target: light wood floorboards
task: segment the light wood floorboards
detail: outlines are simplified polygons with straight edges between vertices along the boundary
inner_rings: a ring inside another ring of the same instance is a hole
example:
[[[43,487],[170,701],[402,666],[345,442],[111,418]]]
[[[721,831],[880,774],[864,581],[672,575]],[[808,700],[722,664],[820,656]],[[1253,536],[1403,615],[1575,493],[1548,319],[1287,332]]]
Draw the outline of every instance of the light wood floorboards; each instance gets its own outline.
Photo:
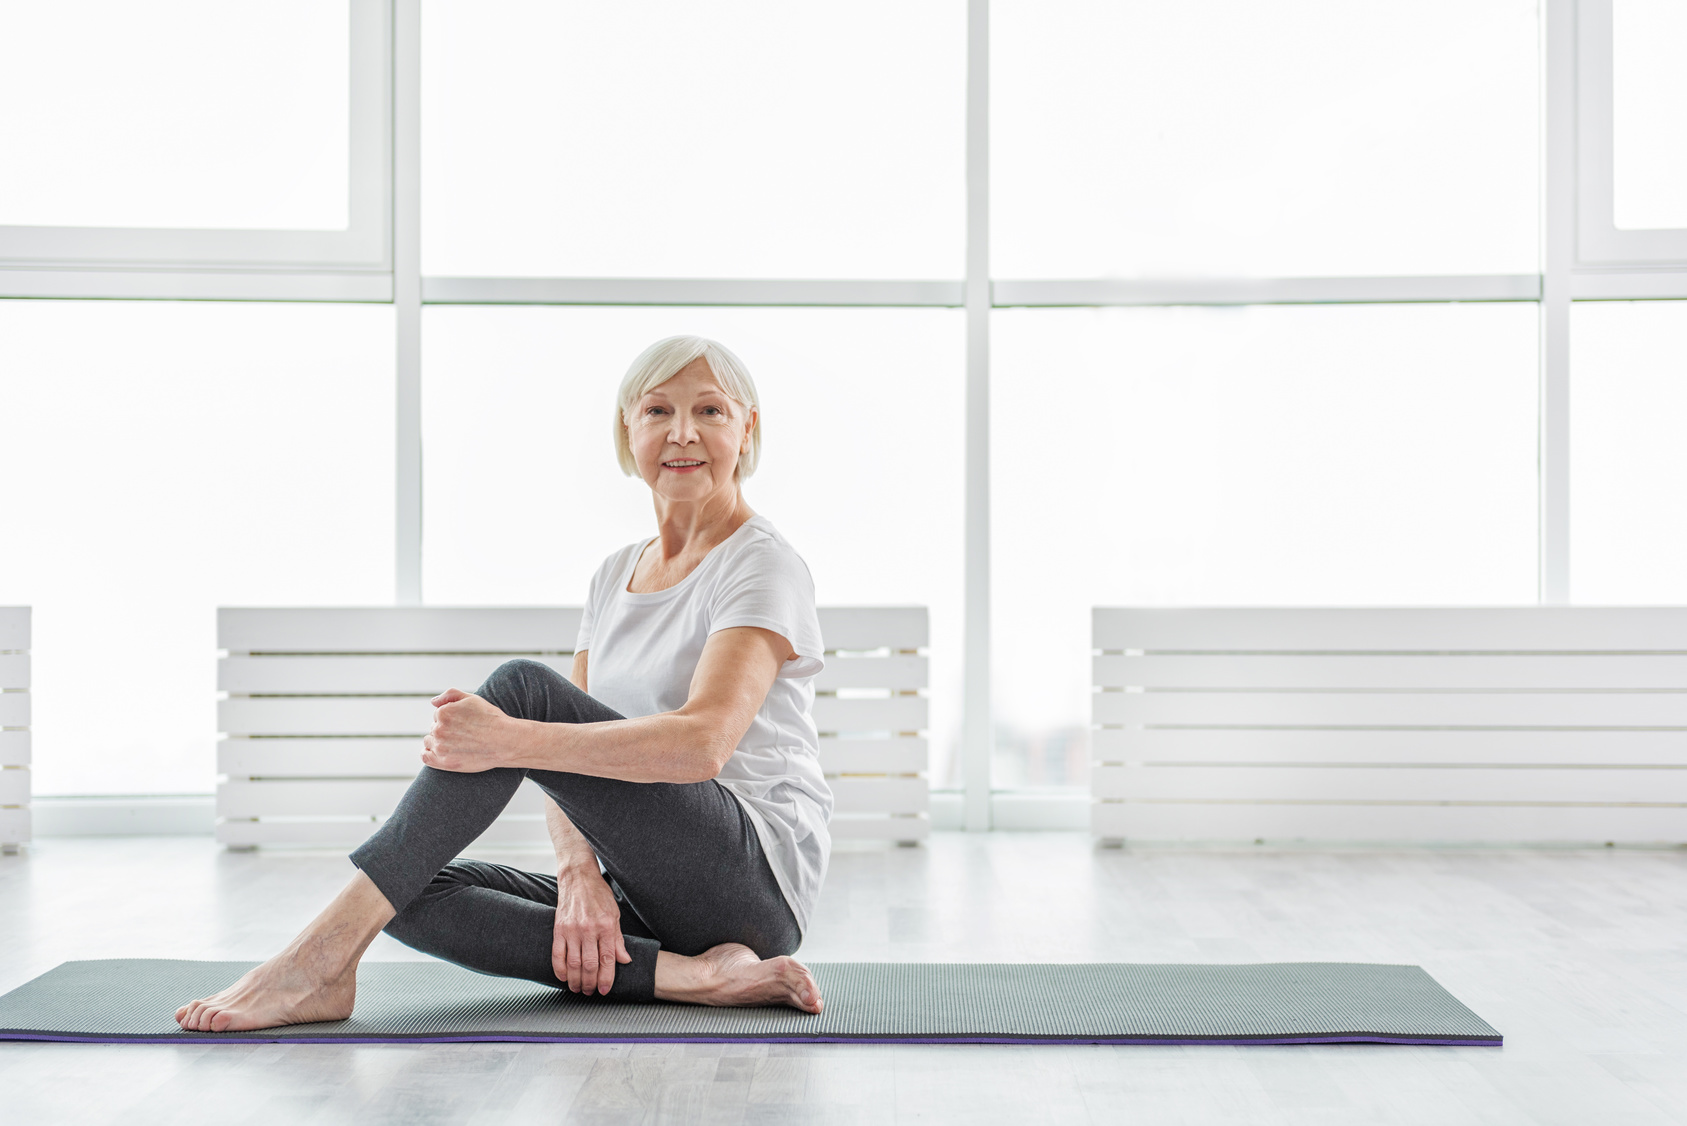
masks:
[[[1687,1125],[1687,851],[1096,851],[1082,834],[937,834],[926,848],[839,852],[802,956],[816,960],[1203,961],[1353,960],[1420,964],[1508,1037],[1505,1049],[1350,1046],[1275,1048],[1202,1047],[616,1046],[512,1045],[346,1046],[0,1044],[0,1120],[9,1123],[499,1123],[1182,1123]],[[285,941],[350,874],[349,863],[335,854],[225,854],[206,839],[43,840],[27,856],[0,858],[0,991],[68,959],[118,956],[261,959]],[[377,960],[418,956],[383,936],[369,954]],[[542,854],[484,854],[542,869]]]

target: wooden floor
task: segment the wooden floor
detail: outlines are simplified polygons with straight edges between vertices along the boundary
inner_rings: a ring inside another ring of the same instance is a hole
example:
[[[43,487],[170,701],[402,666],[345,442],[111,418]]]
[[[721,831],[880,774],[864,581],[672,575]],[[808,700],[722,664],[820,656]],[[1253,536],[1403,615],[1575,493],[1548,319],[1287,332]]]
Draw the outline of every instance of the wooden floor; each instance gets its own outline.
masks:
[[[1212,961],[1340,960],[1418,963],[1507,1036],[1503,1050],[1354,1045],[1307,1047],[659,1046],[469,1045],[411,1046],[205,1046],[0,1044],[0,1120],[9,1123],[438,1123],[851,1122],[1476,1124],[1545,1123],[1592,1126],[1687,1123],[1687,851],[1096,851],[1082,834],[939,834],[922,849],[839,852],[803,954],[815,960]],[[290,937],[351,871],[341,856],[226,854],[204,838],[39,841],[27,856],[0,858],[0,991],[68,959],[118,956],[261,959]],[[416,956],[383,936],[369,956],[395,960]],[[539,854],[504,854],[497,858],[545,867]]]

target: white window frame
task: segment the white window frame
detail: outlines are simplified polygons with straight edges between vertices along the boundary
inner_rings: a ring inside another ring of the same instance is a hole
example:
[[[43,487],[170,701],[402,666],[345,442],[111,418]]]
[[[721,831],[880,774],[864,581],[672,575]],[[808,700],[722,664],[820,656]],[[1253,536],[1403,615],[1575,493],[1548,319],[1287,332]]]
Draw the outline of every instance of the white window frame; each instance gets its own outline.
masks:
[[[349,224],[344,231],[0,226],[0,297],[119,298],[392,301],[392,0],[350,0]]]

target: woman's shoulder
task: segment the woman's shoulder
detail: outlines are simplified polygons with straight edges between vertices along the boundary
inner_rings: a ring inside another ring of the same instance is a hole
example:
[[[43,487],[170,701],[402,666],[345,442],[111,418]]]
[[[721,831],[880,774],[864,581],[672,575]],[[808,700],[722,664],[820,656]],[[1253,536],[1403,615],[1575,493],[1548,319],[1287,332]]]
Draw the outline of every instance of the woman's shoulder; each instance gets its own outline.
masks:
[[[756,515],[746,522],[732,538],[734,550],[723,562],[727,564],[725,571],[758,571],[799,575],[805,580],[812,581],[806,562],[793,546],[765,516]]]

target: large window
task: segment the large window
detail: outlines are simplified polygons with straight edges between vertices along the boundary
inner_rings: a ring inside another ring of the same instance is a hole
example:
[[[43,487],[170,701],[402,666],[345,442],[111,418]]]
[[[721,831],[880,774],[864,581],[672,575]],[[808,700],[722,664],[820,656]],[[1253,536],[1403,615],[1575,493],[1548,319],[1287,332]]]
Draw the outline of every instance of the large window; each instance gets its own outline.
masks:
[[[1687,301],[1578,303],[1572,323],[1573,490],[1573,594],[1577,602],[1598,604],[1687,602],[1687,445]]]
[[[392,313],[381,305],[0,301],[0,368],[6,384],[0,480],[7,482],[0,524],[0,603],[34,606],[34,789],[42,794],[205,793],[213,781],[217,605],[378,604],[392,600]]]
[[[0,4],[0,43],[6,44],[0,72],[0,152],[6,152],[6,174],[0,177],[0,224],[84,227],[343,229],[348,223],[349,83],[350,22],[348,0],[291,0],[234,4],[213,0],[138,3],[63,0],[49,4]]]
[[[431,1],[424,5],[423,125],[424,272],[435,275],[592,277],[957,278],[964,268],[964,0],[861,0],[843,7],[758,0],[705,5],[677,0],[632,4]]]
[[[0,318],[7,494],[0,602],[36,605],[38,793],[209,789],[212,616],[218,602],[578,602],[599,559],[649,528],[646,495],[619,475],[608,450],[611,393],[631,357],[656,337],[690,330],[717,336],[745,356],[767,397],[767,462],[747,494],[805,553],[825,603],[920,603],[932,609],[933,780],[965,786],[967,824],[987,823],[991,789],[1082,786],[1086,773],[1088,608],[1099,603],[1388,604],[1681,601],[1687,553],[1674,520],[1687,480],[1678,449],[1687,282],[1685,18],[1673,0],[1281,0],[940,0],[831,8],[773,2],[589,4],[581,0],[181,0],[0,3],[0,299]],[[85,662],[115,687],[74,704],[63,671]]]
[[[1538,23],[1531,0],[1423,0],[1409,5],[1315,0],[998,0],[992,7],[992,268],[996,276],[1014,278],[1534,273],[1538,268]]]

